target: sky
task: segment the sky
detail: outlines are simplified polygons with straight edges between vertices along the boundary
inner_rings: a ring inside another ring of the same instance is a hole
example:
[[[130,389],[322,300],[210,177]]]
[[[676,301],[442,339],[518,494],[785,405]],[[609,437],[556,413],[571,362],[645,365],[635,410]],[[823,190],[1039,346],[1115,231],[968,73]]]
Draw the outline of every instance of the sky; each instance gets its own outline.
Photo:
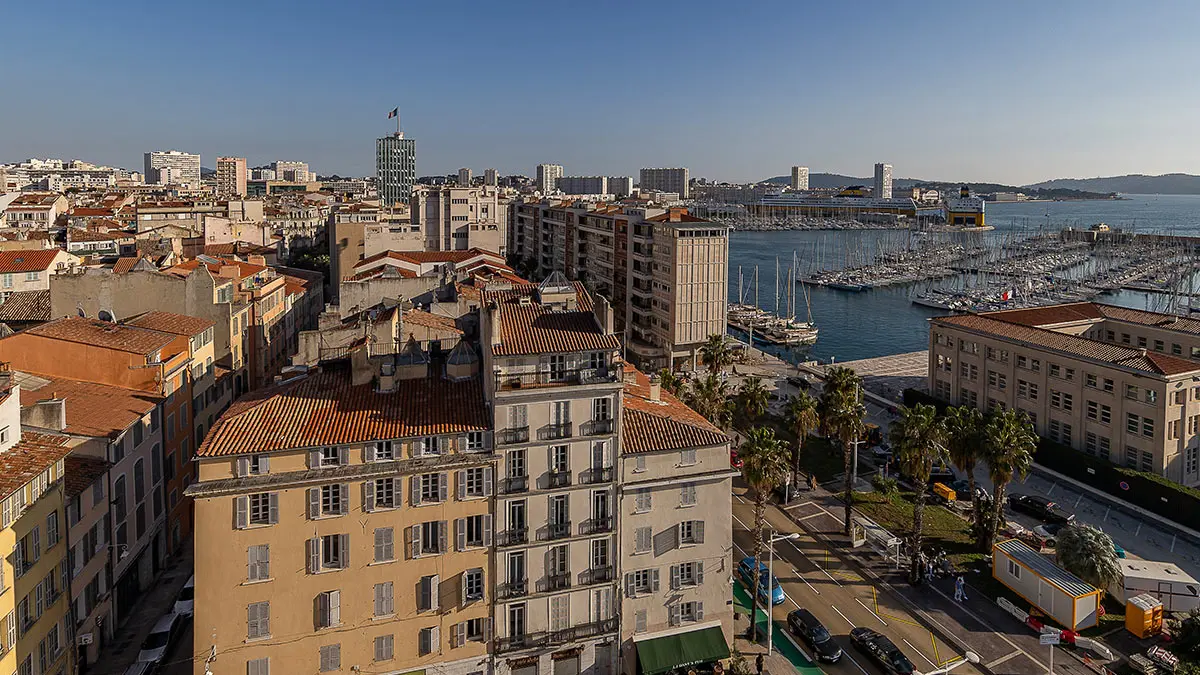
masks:
[[[0,23],[0,40],[8,55],[0,90],[0,163],[56,156],[140,169],[145,151],[175,149],[200,153],[207,168],[222,154],[247,157],[251,165],[299,159],[321,174],[373,175],[375,138],[395,130],[386,113],[398,106],[406,135],[417,140],[417,175],[452,173],[460,167],[532,175],[538,163],[563,163],[567,175],[636,175],[639,167],[682,166],[709,180],[748,181],[786,174],[795,163],[821,171],[868,177],[876,161],[892,163],[895,177],[1026,184],[1051,178],[1200,171],[1200,51],[1194,40],[1200,2],[1085,0],[978,2],[841,2],[777,1],[443,2],[408,0],[210,0],[204,4],[130,0],[11,3]]]

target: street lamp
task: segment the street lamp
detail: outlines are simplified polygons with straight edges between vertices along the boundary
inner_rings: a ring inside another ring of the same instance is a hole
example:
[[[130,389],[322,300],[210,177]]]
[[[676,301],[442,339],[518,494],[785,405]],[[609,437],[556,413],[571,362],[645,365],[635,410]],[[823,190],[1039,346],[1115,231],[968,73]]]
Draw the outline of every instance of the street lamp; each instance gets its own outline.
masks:
[[[957,660],[945,666],[926,673],[922,673],[922,675],[943,675],[963,664],[969,662],[973,664],[977,664],[981,661],[979,655],[970,651],[966,651],[963,659]]]
[[[770,537],[769,542],[769,558],[767,588],[767,652],[768,657],[772,652],[773,644],[773,627],[772,623],[773,599],[773,581],[774,577],[773,572],[774,546],[776,542],[785,541],[794,541],[800,539],[800,534],[794,532],[788,534]]]

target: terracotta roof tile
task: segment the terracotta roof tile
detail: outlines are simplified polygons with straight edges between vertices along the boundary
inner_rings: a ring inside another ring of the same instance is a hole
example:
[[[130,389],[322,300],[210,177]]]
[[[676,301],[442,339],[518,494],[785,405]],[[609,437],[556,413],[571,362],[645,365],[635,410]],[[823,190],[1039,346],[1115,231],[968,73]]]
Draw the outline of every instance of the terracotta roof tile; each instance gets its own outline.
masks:
[[[103,242],[114,241],[133,238],[133,235],[122,232],[111,233],[98,231],[92,229],[74,228],[67,229],[67,237],[70,242]]]
[[[627,454],[700,447],[706,447],[728,443],[729,438],[704,418],[667,391],[661,391],[658,401],[650,400],[649,377],[626,363],[622,419],[623,429],[621,437],[622,453]]]
[[[53,263],[55,259],[62,250],[57,248],[51,249],[27,250],[18,250],[0,251],[0,273],[19,273],[37,271],[46,271]]]
[[[407,324],[451,332],[461,336],[464,332],[457,328],[454,319],[424,311],[418,310],[409,310],[404,313],[402,321]]]
[[[1092,321],[1102,319],[1102,315],[1095,304],[1088,302],[1081,302],[1043,307],[985,312],[983,316],[1013,323],[1036,327],[1083,321]]]
[[[618,335],[603,333],[592,312],[592,299],[581,284],[573,282],[577,300],[577,309],[566,311],[546,308],[537,301],[522,303],[521,299],[535,297],[539,287],[534,284],[514,284],[510,288],[494,290],[490,287],[483,291],[483,303],[488,304],[495,303],[500,314],[500,343],[493,345],[493,352],[498,355],[509,355],[609,350],[621,349]]]
[[[110,468],[110,463],[101,458],[92,456],[71,454],[65,458],[65,491],[67,497],[73,497],[82,493],[86,490]]]
[[[148,355],[166,346],[175,339],[173,335],[159,331],[79,317],[66,317],[23,331],[28,334],[66,341],[87,344],[137,354]]]
[[[66,457],[70,452],[69,437],[65,436],[36,433],[27,431],[22,433],[20,441],[6,452],[0,454],[0,499],[5,499],[60,460]]]
[[[160,311],[151,311],[137,316],[124,322],[125,324],[176,335],[192,337],[216,325],[210,320],[186,315]]]
[[[348,371],[325,369],[297,380],[254,392],[233,404],[212,428],[196,454],[208,457],[361,442],[376,439],[391,439],[481,431],[490,428],[491,424],[479,378],[455,382],[431,378],[398,381],[396,393],[376,393],[371,384],[351,385]]]
[[[35,290],[31,291],[15,291],[0,306],[0,322],[11,322],[49,321],[51,317],[50,290]]]
[[[151,412],[162,398],[144,392],[106,385],[18,372],[14,377],[21,385],[21,405],[25,407],[51,398],[66,399],[66,432],[75,435],[106,438],[114,437]]]
[[[1095,308],[1107,319],[1128,323],[1152,326],[1163,329],[1193,335],[1200,335],[1200,320],[1172,314],[1165,314],[1109,305],[1097,304]]]

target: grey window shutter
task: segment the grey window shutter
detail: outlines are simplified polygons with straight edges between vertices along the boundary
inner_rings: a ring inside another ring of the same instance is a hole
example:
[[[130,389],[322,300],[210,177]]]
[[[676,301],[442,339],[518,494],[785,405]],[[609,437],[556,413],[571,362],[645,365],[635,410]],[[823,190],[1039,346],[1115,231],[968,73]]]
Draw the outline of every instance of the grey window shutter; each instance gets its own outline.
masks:
[[[452,647],[458,647],[465,644],[466,628],[465,622],[460,622],[454,625],[454,633],[452,637]]]
[[[438,534],[439,540],[438,553],[443,554],[447,552],[447,534],[448,526],[447,521],[438,521]]]
[[[330,606],[329,601],[330,597],[328,593],[318,593],[316,605],[316,610],[317,618],[316,623],[319,628],[329,627],[331,625],[330,614]]]
[[[320,517],[321,501],[320,488],[307,488],[308,516],[311,520]]]
[[[695,564],[695,576],[697,585],[703,584],[703,574],[704,565],[703,561],[697,561]]]
[[[459,607],[460,609],[466,606],[467,602],[467,579],[469,570],[460,574],[460,584]]]
[[[457,437],[457,446],[459,452],[466,452],[468,448],[468,434],[462,434]]]
[[[674,540],[675,548],[680,547],[681,543],[681,528],[679,524],[677,524],[673,527],[674,533]]]
[[[383,584],[376,584],[374,587],[374,606],[373,610],[375,616],[381,616],[385,613],[384,609]]]
[[[439,454],[448,454],[451,450],[451,439],[448,437],[439,437],[438,442]]]
[[[393,506],[398,507],[402,505],[402,479],[398,477],[391,479],[393,484]]]
[[[635,632],[644,632],[646,629],[646,610],[638,610],[635,614]]]
[[[310,450],[308,454],[308,465],[310,469],[320,468],[321,464],[321,450]]]
[[[422,555],[421,536],[421,528],[419,525],[408,528],[410,532],[411,556],[414,558]]]
[[[680,607],[679,603],[673,603],[669,605],[669,624],[672,626],[676,626],[680,624]]]
[[[376,461],[376,452],[377,446],[374,444],[366,444],[363,449],[364,453],[364,462],[372,462]]]
[[[438,474],[439,492],[439,500],[444,503],[448,498],[448,474],[443,472]]]
[[[483,514],[483,546],[488,547],[492,547],[492,528],[493,518],[491,514]]]
[[[456,486],[456,496],[459,501],[463,500],[466,496],[466,476],[465,471],[455,471],[454,475]]]
[[[338,534],[341,553],[341,568],[349,568],[350,557],[349,534]]]
[[[460,518],[455,520],[456,550],[460,552],[466,550],[466,542],[467,532],[466,519]]]
[[[320,571],[320,539],[315,537],[306,540],[307,555],[308,561],[308,569],[309,573],[316,573]]]
[[[340,624],[340,590],[329,591],[329,597],[330,617],[331,625],[335,626]]]
[[[705,521],[693,521],[693,538],[695,543],[699,544],[704,543],[704,537]]]
[[[249,457],[240,457],[236,459],[236,473],[237,477],[246,477],[249,473]]]
[[[695,604],[695,618],[697,622],[703,620],[703,602],[697,601]]]
[[[492,617],[486,617],[483,621],[483,641],[486,645],[491,639],[492,633]]]
[[[264,474],[269,473],[269,457],[265,455],[259,456],[259,461],[260,473]]]
[[[431,649],[431,653],[437,651],[440,647],[440,627],[436,625],[430,628],[431,636],[430,645]]]
[[[349,463],[349,448],[345,446],[341,446],[336,449],[337,453],[338,461],[338,465],[345,465]]]
[[[489,466],[483,468],[483,484],[484,496],[491,496],[493,489],[493,468]]]
[[[424,577],[420,579],[418,587],[418,611],[427,611],[431,609],[432,605],[432,594],[430,581],[431,577]]]
[[[362,483],[363,495],[364,511],[370,512],[375,509],[375,480],[367,480]]]
[[[273,492],[269,494],[269,524],[277,524],[279,519],[278,493]]]
[[[673,565],[669,567],[671,576],[670,587],[672,590],[676,590],[680,588],[680,565]]]
[[[410,478],[410,505],[417,506],[421,504],[421,500],[420,477],[415,475]]]
[[[635,576],[632,572],[625,575],[625,587],[626,597],[631,598],[636,597]]]
[[[235,525],[237,529],[245,529],[248,525],[248,496],[240,496],[235,498]]]
[[[440,609],[440,575],[435,574],[431,576],[431,609],[435,610],[435,611]]]
[[[657,569],[651,570],[652,592],[658,592],[660,588],[659,570]]]
[[[344,514],[348,513],[349,507],[349,484],[343,483],[338,485],[340,496],[340,506],[339,513]]]

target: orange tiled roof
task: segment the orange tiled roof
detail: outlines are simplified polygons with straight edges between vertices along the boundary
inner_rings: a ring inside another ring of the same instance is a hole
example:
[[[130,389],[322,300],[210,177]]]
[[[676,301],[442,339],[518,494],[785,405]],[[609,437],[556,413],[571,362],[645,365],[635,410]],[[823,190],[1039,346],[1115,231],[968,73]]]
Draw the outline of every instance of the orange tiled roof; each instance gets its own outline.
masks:
[[[650,400],[649,378],[631,365],[625,364],[626,375],[623,402],[623,412],[622,453],[628,454],[719,445],[729,443],[729,438],[704,418],[667,391],[661,391],[658,401]]]
[[[213,321],[192,316],[160,311],[150,311],[137,316],[124,322],[125,324],[176,335],[191,336],[199,334],[216,325]]]
[[[999,320],[986,315],[961,315],[933,318],[930,323],[957,327],[984,335],[993,335],[1086,359],[1110,363],[1116,366],[1167,376],[1200,371],[1200,363],[1162,354],[1150,353],[1143,349],[1120,346],[1041,328]]]
[[[445,251],[412,251],[408,252],[384,251],[365,258],[355,265],[355,268],[361,267],[369,263],[388,258],[410,262],[416,264],[446,262],[461,262],[479,256],[490,256],[503,261],[502,257],[497,253],[478,248],[472,248],[467,250]]]
[[[137,256],[135,257],[120,257],[113,265],[112,270],[114,274],[123,274],[128,273],[141,258],[141,256]]]
[[[106,472],[111,465],[104,459],[92,456],[71,454],[65,458],[65,492],[67,497],[73,497],[82,493],[91,487],[94,482]]]
[[[22,407],[30,406],[40,401],[57,398],[66,400],[66,432],[75,435],[106,438],[110,438],[123,431],[151,412],[162,398],[145,392],[95,383],[31,374],[20,377]],[[39,381],[35,386],[31,377]]]
[[[204,246],[204,254],[212,256],[245,255],[251,255],[255,254],[264,255],[276,254],[276,249],[272,247],[264,246],[242,241],[231,242],[218,244],[209,244]]]
[[[57,248],[52,249],[0,251],[0,273],[20,273],[38,271],[47,271],[62,250]]]
[[[1082,302],[1034,308],[1006,310],[982,313],[984,316],[1013,323],[1036,327],[1081,321],[1090,321],[1102,319],[1102,315],[1094,303],[1086,302]]]
[[[79,317],[65,317],[42,325],[27,329],[24,333],[60,340],[98,346],[130,353],[148,355],[166,346],[175,339],[173,335],[159,331]]]
[[[577,309],[572,311],[554,311],[535,301],[528,304],[522,304],[519,299],[535,296],[539,288],[534,284],[514,285],[506,289],[484,289],[483,304],[495,303],[500,314],[500,343],[492,346],[496,355],[510,355],[608,350],[621,349],[618,335],[603,333],[593,314],[591,297],[580,283],[573,282],[577,300]]]
[[[74,207],[70,212],[70,216],[81,217],[105,217],[110,218],[115,214],[112,208]]]
[[[112,241],[130,238],[133,236],[126,233],[115,233],[103,232],[91,229],[75,228],[70,228],[67,232],[68,240],[74,242],[83,242]]]
[[[403,278],[416,278],[417,274],[413,271],[408,269],[390,265],[382,265],[367,271],[361,272],[345,278],[351,281],[361,281],[383,276],[389,274]]]
[[[1171,314],[1165,314],[1108,305],[1096,304],[1097,310],[1107,319],[1123,322],[1157,327],[1167,330],[1195,335],[1200,335],[1200,320]]]
[[[219,258],[220,263],[208,263],[197,259],[193,259],[182,262],[165,271],[181,276],[185,276],[202,265],[206,267],[212,275],[218,276],[223,266],[237,266],[239,270],[239,280],[252,276],[267,269],[267,266],[254,264],[242,261],[223,258]]]
[[[371,384],[351,385],[348,372],[341,370],[325,370],[307,375],[301,379],[254,392],[233,404],[213,427],[196,454],[211,457],[387,439],[461,433],[486,429],[491,426],[479,378],[455,382],[438,378],[400,380],[395,393],[375,393]]]
[[[462,335],[464,332],[457,328],[454,320],[448,317],[433,314],[429,312],[418,310],[409,310],[404,313],[402,321],[405,323],[417,326],[421,326],[433,329],[447,331]]]
[[[0,454],[0,499],[5,499],[70,453],[70,449],[67,445],[69,438],[65,436],[27,432],[22,432],[20,441],[6,452]]]
[[[49,321],[51,317],[51,309],[50,290],[19,291],[13,292],[0,306],[0,321],[9,322]]]

